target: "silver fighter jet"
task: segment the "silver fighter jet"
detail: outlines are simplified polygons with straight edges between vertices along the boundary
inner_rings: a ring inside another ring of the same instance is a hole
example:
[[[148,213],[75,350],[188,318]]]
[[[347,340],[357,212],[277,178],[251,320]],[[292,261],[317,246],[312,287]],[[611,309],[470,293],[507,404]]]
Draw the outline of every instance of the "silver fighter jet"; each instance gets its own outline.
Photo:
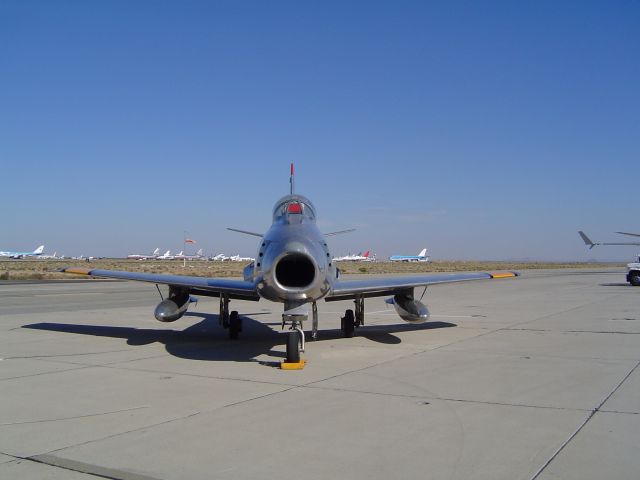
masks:
[[[411,323],[423,323],[429,319],[428,309],[414,294],[414,289],[434,284],[518,276],[513,272],[491,273],[482,272],[342,280],[331,255],[326,236],[344,232],[321,233],[316,224],[316,211],[310,200],[293,192],[293,165],[291,165],[291,193],[277,201],[273,210],[272,225],[265,234],[232,229],[239,232],[260,237],[256,260],[244,267],[243,280],[238,280],[175,275],[167,275],[95,269],[65,268],[64,272],[99,277],[141,281],[169,285],[169,295],[158,304],[155,310],[155,319],[164,322],[172,322],[183,316],[192,300],[192,295],[220,297],[219,320],[222,327],[228,330],[230,338],[236,338],[242,329],[242,322],[237,311],[229,311],[230,300],[235,299],[258,301],[262,298],[284,304],[282,322],[291,328],[287,338],[286,363],[300,363],[300,352],[304,350],[305,335],[301,324],[311,316],[312,322],[312,339],[318,335],[318,319],[317,302],[322,299],[326,301],[354,300],[355,310],[348,309],[340,322],[345,337],[352,337],[356,328],[362,326],[365,320],[364,300],[369,297],[390,296],[387,302],[393,305],[401,319]]]

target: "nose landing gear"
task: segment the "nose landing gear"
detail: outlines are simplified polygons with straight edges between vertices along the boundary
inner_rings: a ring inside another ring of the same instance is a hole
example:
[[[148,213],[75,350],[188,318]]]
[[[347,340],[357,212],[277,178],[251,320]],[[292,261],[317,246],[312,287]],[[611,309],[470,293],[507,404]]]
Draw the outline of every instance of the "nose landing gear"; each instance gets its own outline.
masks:
[[[283,329],[288,322],[291,326],[287,335],[286,350],[286,359],[281,364],[281,369],[303,369],[305,362],[301,358],[299,353],[304,352],[305,342],[305,335],[301,326],[303,321],[308,318],[308,304],[296,305],[285,304],[285,310],[282,317],[282,325]],[[317,309],[314,301],[313,305],[314,333],[312,333],[312,339],[317,332]]]

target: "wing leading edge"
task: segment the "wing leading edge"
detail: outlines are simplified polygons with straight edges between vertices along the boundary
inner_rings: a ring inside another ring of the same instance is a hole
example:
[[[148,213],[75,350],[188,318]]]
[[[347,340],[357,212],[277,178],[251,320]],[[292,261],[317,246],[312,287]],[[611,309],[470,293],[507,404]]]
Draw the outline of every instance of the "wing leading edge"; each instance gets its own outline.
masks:
[[[478,280],[482,280],[515,277],[520,275],[515,272],[478,272],[472,273],[437,274],[433,275],[379,278],[364,280],[353,280],[337,281],[329,295],[325,297],[325,301],[336,301],[361,297],[371,297],[393,295],[418,287],[422,287],[430,285]]]
[[[192,293],[207,296],[219,296],[221,293],[228,294],[230,298],[249,300],[260,300],[254,283],[240,280],[176,275],[165,275],[134,272],[96,269],[76,268],[73,267],[61,269],[62,272],[73,274],[86,275],[93,277],[139,281],[188,288]]]

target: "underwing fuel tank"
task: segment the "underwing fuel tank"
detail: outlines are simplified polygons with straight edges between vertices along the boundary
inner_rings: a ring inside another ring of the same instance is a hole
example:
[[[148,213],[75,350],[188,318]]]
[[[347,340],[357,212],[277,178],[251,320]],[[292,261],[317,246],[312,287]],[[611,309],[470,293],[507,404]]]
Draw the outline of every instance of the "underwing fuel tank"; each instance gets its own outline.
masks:
[[[429,320],[429,312],[427,306],[419,301],[414,299],[412,293],[411,295],[405,294],[398,294],[393,297],[385,301],[390,304],[393,304],[396,311],[401,318],[407,322],[416,324],[423,323]]]
[[[185,314],[188,308],[191,298],[188,292],[171,288],[169,297],[160,302],[155,309],[154,315],[157,320],[163,322],[172,322],[177,320]]]

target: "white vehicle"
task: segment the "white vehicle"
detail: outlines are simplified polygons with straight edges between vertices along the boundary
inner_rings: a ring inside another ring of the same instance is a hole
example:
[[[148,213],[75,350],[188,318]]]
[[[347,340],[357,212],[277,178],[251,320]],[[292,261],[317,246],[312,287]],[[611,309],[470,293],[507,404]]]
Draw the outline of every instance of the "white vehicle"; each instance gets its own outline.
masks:
[[[640,286],[640,254],[635,262],[627,264],[627,274],[626,278],[629,283],[634,286]],[[593,242],[583,231],[579,231],[578,233],[586,245],[591,249],[595,246],[601,245],[610,246],[608,245],[625,246],[640,246],[640,242]],[[619,234],[636,237],[640,237],[640,233],[620,232],[614,232]]]
[[[224,254],[220,253],[221,254],[218,254],[213,257],[211,257],[211,260],[216,261],[228,261],[229,259],[229,257]]]
[[[156,248],[153,252],[152,254],[131,254],[127,256],[128,259],[145,260],[150,259],[154,259],[158,257],[160,253],[160,248]]]
[[[631,285],[636,286],[640,286],[640,255],[637,256],[637,262],[627,264],[627,280]]]

